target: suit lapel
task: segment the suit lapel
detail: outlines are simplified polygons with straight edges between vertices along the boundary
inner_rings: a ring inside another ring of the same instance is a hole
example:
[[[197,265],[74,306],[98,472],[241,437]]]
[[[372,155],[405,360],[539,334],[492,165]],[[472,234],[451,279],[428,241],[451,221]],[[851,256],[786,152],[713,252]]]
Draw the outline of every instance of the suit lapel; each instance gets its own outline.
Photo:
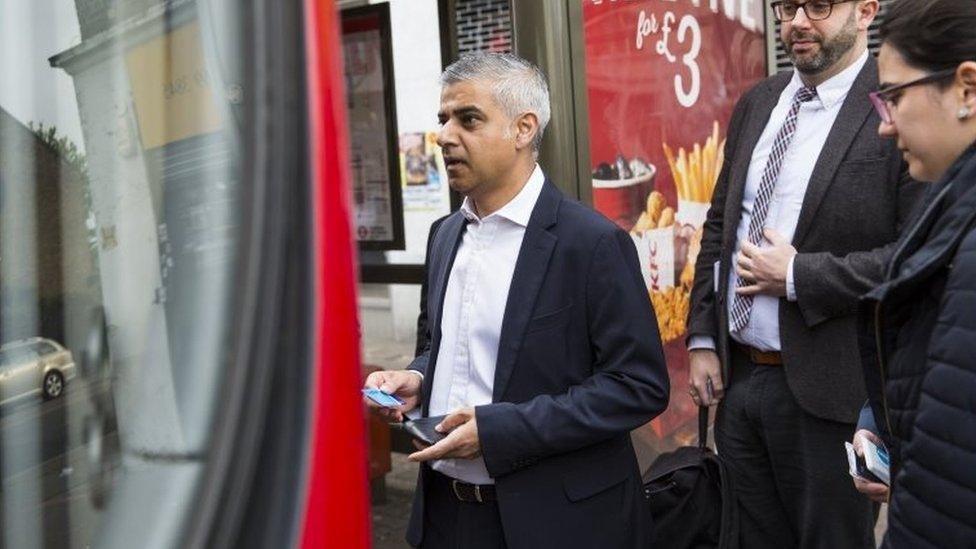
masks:
[[[719,280],[719,288],[722,296],[727,293],[732,254],[734,249],[737,230],[742,214],[742,202],[749,169],[755,148],[767,125],[780,96],[792,78],[792,72],[785,72],[768,79],[758,95],[752,99],[750,109],[745,118],[745,126],[742,131],[741,140],[737,145],[731,170],[728,196],[726,200],[723,221],[723,254],[720,259]],[[730,128],[730,133],[736,129]],[[723,322],[723,328],[728,325]]]
[[[562,195],[552,183],[547,180],[531,215],[518,256],[506,304],[500,336],[493,391],[493,402],[499,402],[511,377],[526,328],[532,316],[538,294],[546,275],[550,259],[558,239],[555,235],[546,230],[555,224]]]
[[[730,249],[734,243],[738,224],[741,218],[744,190],[754,150],[767,125],[780,96],[792,78],[792,72],[785,72],[767,80],[762,92],[752,100],[752,107],[746,118],[745,126],[742,131],[742,139],[737,147],[734,163],[731,169],[729,193],[725,206],[724,221],[723,249]]]
[[[824,145],[811,176],[801,209],[797,227],[793,240],[794,245],[799,245],[813,224],[816,212],[832,183],[837,170],[854,140],[873,108],[867,96],[869,92],[877,88],[878,80],[878,71],[876,61],[870,56],[850,89]]]
[[[431,263],[428,267],[432,278],[429,282],[428,309],[429,325],[431,329],[431,353],[427,371],[424,376],[423,404],[422,409],[426,413],[433,385],[434,374],[441,337],[441,321],[443,305],[450,273],[458,250],[466,223],[465,219],[459,210],[443,221],[435,236],[435,241],[432,247]]]

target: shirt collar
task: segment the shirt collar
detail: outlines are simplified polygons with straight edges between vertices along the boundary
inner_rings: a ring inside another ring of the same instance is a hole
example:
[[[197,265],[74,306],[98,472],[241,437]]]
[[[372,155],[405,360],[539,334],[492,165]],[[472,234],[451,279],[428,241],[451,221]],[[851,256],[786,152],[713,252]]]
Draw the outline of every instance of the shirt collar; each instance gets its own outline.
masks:
[[[484,221],[496,216],[507,219],[523,227],[527,227],[531,214],[540,195],[545,181],[545,176],[540,167],[537,163],[527,182],[516,196],[500,209],[484,219],[480,219],[475,212],[473,205],[469,197],[465,197],[461,206],[462,215],[470,222]]]
[[[869,53],[866,49],[853,64],[842,71],[816,87],[817,93],[817,99],[825,109],[829,109],[845,100],[848,93],[854,82],[867,61]],[[791,98],[797,90],[804,86],[798,71],[795,71],[786,91]]]

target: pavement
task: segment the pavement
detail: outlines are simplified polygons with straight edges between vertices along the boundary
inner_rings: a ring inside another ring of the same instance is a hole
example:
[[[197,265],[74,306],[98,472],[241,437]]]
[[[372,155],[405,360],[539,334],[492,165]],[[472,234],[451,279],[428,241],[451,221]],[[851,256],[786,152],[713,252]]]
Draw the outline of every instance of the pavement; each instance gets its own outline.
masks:
[[[405,454],[393,453],[391,457],[392,469],[385,477],[385,497],[376,497],[375,490],[371,508],[373,549],[397,549],[410,547],[405,541],[406,529],[410,514],[419,465],[408,461]],[[363,363],[379,366],[385,369],[404,369],[414,358],[414,342],[398,342],[388,338],[374,337],[363,337]]]
[[[372,532],[374,549],[397,549],[410,547],[405,541],[406,529],[410,514],[414,490],[418,472],[418,464],[408,462],[405,455],[394,453],[392,457],[392,470],[386,477],[386,488],[385,501],[379,502],[374,500],[372,507]]]

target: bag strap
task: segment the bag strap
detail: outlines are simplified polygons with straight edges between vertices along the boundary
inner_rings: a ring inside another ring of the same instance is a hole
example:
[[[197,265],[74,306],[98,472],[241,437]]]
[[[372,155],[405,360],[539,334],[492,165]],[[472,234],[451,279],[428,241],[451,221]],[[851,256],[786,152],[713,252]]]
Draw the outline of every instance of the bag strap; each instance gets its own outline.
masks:
[[[708,407],[704,406],[699,406],[698,423],[699,440],[698,445],[702,450],[707,448],[708,415]]]

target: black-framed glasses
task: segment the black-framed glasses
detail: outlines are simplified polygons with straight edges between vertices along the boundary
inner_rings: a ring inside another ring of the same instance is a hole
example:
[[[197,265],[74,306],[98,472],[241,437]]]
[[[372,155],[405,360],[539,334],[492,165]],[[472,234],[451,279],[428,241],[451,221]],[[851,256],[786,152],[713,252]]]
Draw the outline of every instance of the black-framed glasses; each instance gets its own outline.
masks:
[[[956,74],[957,69],[953,68],[939,71],[905,83],[890,86],[868,94],[872,104],[882,120],[886,124],[891,124],[893,120],[891,113],[891,109],[894,105],[894,100],[896,95],[906,89],[911,87],[930,83],[946,79]]]
[[[803,8],[805,14],[808,20],[814,21],[825,20],[831,16],[833,5],[852,1],[854,0],[808,0],[804,2],[800,2],[791,0],[780,0],[771,3],[776,19],[781,22],[788,22],[793,20],[796,16],[800,8]]]

